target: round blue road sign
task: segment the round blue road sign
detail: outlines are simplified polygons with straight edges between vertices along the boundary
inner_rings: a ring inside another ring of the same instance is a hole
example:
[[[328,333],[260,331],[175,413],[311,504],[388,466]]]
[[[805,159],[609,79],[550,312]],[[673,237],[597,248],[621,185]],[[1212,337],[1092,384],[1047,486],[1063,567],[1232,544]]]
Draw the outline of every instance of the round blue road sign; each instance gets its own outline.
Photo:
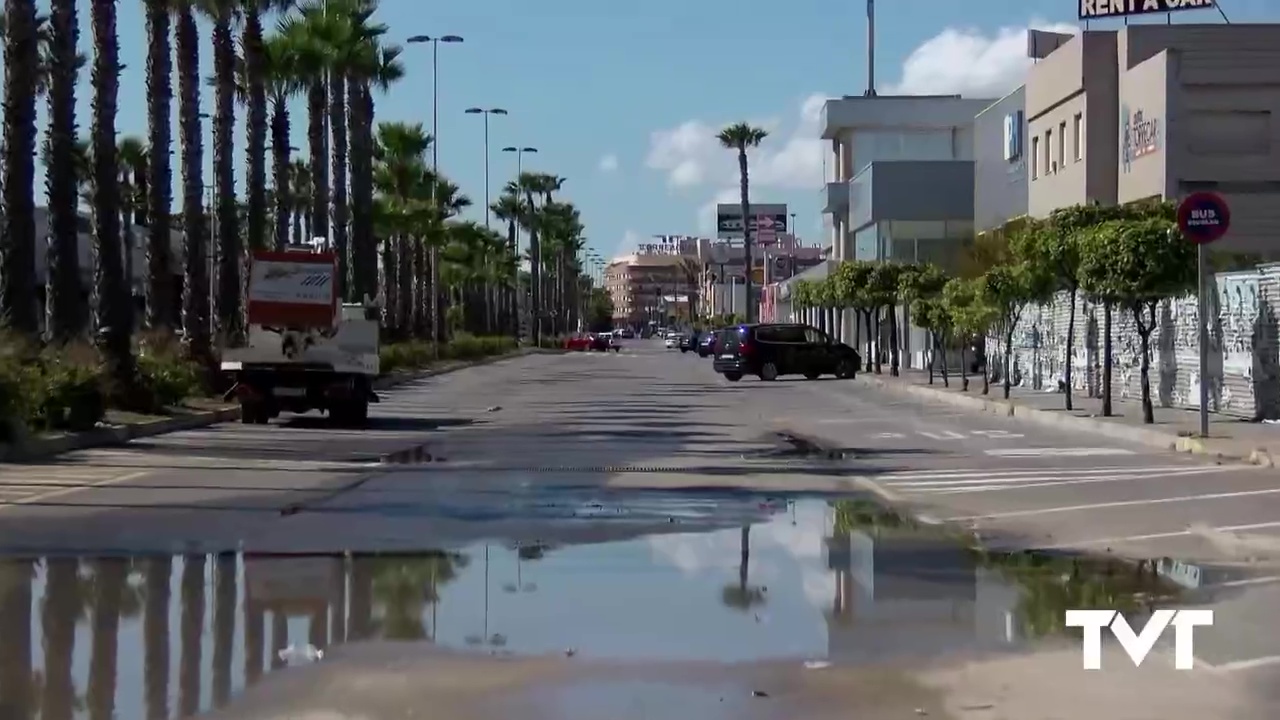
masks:
[[[1228,231],[1230,224],[1230,211],[1224,199],[1215,193],[1209,192],[1195,192],[1183,199],[1177,208],[1177,220],[1179,228],[1186,239],[1196,244],[1209,244],[1221,238]]]

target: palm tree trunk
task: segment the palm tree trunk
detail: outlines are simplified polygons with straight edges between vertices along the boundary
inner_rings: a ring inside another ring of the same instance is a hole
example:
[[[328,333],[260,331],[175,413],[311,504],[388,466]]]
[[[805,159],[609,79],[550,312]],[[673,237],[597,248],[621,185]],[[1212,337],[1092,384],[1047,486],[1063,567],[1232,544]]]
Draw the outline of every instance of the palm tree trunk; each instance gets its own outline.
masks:
[[[50,172],[46,171],[46,189],[49,217],[49,244],[46,293],[47,335],[53,343],[63,343],[82,336],[87,328],[86,306],[82,301],[79,249],[77,179],[74,172]],[[49,129],[46,138],[46,158],[51,168],[72,166],[76,150],[76,104],[78,23],[75,0],[53,0],[49,22],[53,57],[50,67],[48,102]]]
[[[199,36],[191,5],[180,4],[175,40],[175,54],[177,58],[179,85],[179,123],[183,201],[184,267],[183,296],[183,337],[189,356],[206,366],[211,366],[213,360],[209,327],[210,313],[209,299],[208,234],[202,196],[204,188],[203,165],[203,136],[200,112]]]
[[[213,707],[220,708],[230,701],[232,685],[232,670],[237,592],[237,566],[235,553],[219,553],[215,561],[213,637],[212,678]]]
[[[0,313],[11,330],[35,338],[39,332],[35,275],[35,217],[34,182],[37,135],[36,123],[37,71],[40,63],[35,0],[4,0],[5,36],[4,40],[5,80],[3,107],[3,143],[0,147],[3,161],[0,171],[0,185],[3,189],[3,210],[0,214]]]
[[[307,98],[308,114],[308,137],[312,190],[310,220],[307,239],[315,237],[329,238],[329,174],[327,160],[329,152],[327,117],[328,99],[326,84],[322,78],[312,82],[309,86]],[[343,288],[344,277],[340,275],[337,279],[340,298]]]
[[[747,323],[754,322],[757,315],[757,310],[752,295],[752,278],[753,268],[752,243],[754,239],[751,225],[749,191],[749,174],[748,159],[745,147],[740,147],[738,151],[738,160],[740,175],[740,206],[743,223],[745,271],[744,276],[745,304],[745,318]]]
[[[205,572],[206,560],[203,555],[185,556],[180,581],[180,601],[181,605],[178,714],[182,717],[194,716],[199,710],[200,706],[203,653],[202,648],[205,607]]]
[[[76,626],[82,606],[78,573],[78,561],[73,558],[59,557],[46,561],[46,577],[41,623],[43,640],[44,672],[40,716],[41,720],[73,720],[76,692],[73,676],[72,664],[76,635]]]
[[[413,284],[414,289],[412,295],[412,327],[415,334],[420,337],[426,337],[428,332],[428,307],[435,305],[429,301],[427,292],[434,292],[434,288],[429,288],[427,279],[431,274],[431,270],[427,265],[427,251],[424,238],[412,238],[412,262]]]
[[[236,50],[229,17],[218,17],[213,26],[213,42],[215,89],[214,137],[213,160],[217,198],[216,212],[218,252],[217,297],[218,329],[223,343],[236,342],[242,331],[242,302],[241,291],[242,255],[236,192],[234,155]]]
[[[357,299],[367,296],[374,297],[378,294],[377,243],[373,226],[373,169],[372,165],[373,145],[373,110],[372,95],[366,83],[349,80],[347,84],[347,100],[350,123],[349,133],[351,141],[350,163],[351,209],[351,232],[353,273],[357,280]]]
[[[399,322],[398,329],[403,337],[408,337],[415,331],[417,322],[421,320],[421,313],[415,311],[419,304],[414,302],[416,277],[414,253],[421,253],[421,245],[402,233],[395,239],[397,263],[394,275],[388,274],[387,289],[396,288],[398,302],[397,315]]]
[[[90,720],[113,720],[115,716],[115,703],[120,615],[128,568],[125,559],[112,558],[96,561],[93,573],[94,582],[91,624],[92,628],[91,651],[87,699]],[[103,3],[111,3],[115,0],[94,0],[94,6]]]
[[[266,65],[263,44],[263,31],[259,4],[254,2],[243,3],[244,23],[242,42],[248,93],[246,128],[247,200],[247,234],[248,246],[253,249],[267,248],[266,145],[268,130],[267,102],[265,81]],[[286,140],[284,149],[287,157],[289,144]]]
[[[119,44],[116,32],[116,0],[93,0],[91,7],[95,56],[94,60],[92,129],[95,190],[94,195],[95,244],[97,255],[94,270],[94,286],[98,302],[94,304],[98,344],[102,353],[107,375],[114,385],[113,391],[118,398],[133,400],[131,390],[136,386],[136,368],[132,354],[131,335],[127,307],[130,297],[122,263],[121,206],[116,136],[119,60],[118,56]]]
[[[144,692],[147,720],[166,720],[169,716],[170,636],[169,614],[171,595],[172,560],[168,557],[158,557],[147,560],[145,575],[145,601],[143,625],[144,645]]]
[[[340,72],[331,70],[328,76],[328,108],[332,153],[331,157],[332,189],[332,215],[334,246],[337,253],[341,293],[340,297],[349,302],[359,302],[362,298],[357,295],[358,286],[351,274],[351,249],[349,245],[347,172],[348,150],[347,108],[345,90],[345,76]]]
[[[290,122],[287,98],[275,98],[271,120],[274,198],[275,206],[274,245],[277,250],[282,250],[289,244],[290,222],[293,204],[289,174],[291,160],[290,139]]]
[[[7,559],[0,563],[0,586],[7,590],[0,594],[0,655],[0,718],[31,718],[34,709],[32,699],[32,593],[33,569],[31,560]],[[7,3],[7,8],[11,8],[13,3]]]

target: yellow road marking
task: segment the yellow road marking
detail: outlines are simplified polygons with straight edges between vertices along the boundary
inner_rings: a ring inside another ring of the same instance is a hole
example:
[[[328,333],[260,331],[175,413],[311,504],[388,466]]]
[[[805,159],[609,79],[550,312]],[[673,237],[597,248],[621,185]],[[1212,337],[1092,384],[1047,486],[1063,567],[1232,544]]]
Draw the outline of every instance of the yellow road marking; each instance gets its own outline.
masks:
[[[13,500],[0,500],[0,512],[8,508],[20,505],[42,502],[55,498],[82,491],[100,488],[140,478],[152,473],[152,470],[144,470],[111,477],[95,482],[71,487],[66,487]]]

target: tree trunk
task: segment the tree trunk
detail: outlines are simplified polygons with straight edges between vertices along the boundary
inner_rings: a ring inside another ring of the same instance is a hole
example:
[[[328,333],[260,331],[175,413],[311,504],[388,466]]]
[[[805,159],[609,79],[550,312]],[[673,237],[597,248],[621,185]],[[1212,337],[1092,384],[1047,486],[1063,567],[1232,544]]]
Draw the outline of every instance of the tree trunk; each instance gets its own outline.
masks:
[[[1149,305],[1149,319],[1143,319],[1143,304],[1134,304],[1132,310],[1140,341],[1140,369],[1141,405],[1144,424],[1154,424],[1154,411],[1150,387],[1150,337],[1155,325],[1155,308],[1154,304]],[[1206,382],[1202,377],[1201,382]]]
[[[758,310],[752,296],[753,268],[752,244],[754,240],[751,224],[749,190],[749,173],[748,158],[745,147],[738,147],[738,162],[740,174],[740,207],[743,225],[743,241],[745,265],[744,279],[745,317],[747,323],[755,322],[758,315]]]
[[[1113,412],[1112,405],[1112,332],[1113,308],[1112,303],[1106,302],[1104,306],[1104,327],[1102,385],[1102,417],[1111,417]]]
[[[1069,299],[1070,305],[1066,338],[1066,350],[1064,376],[1064,406],[1067,411],[1073,410],[1073,370],[1076,312],[1078,289],[1073,285],[1069,291]]]
[[[183,339],[188,355],[207,369],[213,362],[210,338],[210,314],[207,219],[203,207],[204,178],[203,173],[203,136],[200,105],[199,33],[191,8],[187,5],[179,5],[175,38],[175,54],[178,66],[179,104],[179,123],[183,204],[182,208],[184,244],[183,316]]]
[[[125,560],[120,557],[95,561],[93,573],[93,594],[91,616],[91,653],[86,703],[88,707],[90,720],[112,720],[115,716],[115,704],[120,616],[128,569]],[[109,2],[115,0],[94,0],[95,4]]]
[[[1009,322],[1009,329],[1004,332],[1003,343],[1003,359],[1002,388],[1003,398],[1007,400],[1010,396],[1012,379],[1012,340],[1016,321]]]
[[[227,552],[216,555],[214,581],[214,614],[212,626],[213,642],[211,683],[213,707],[220,708],[230,701],[232,686],[232,663],[236,621],[237,583],[237,566],[235,554]]]
[[[328,75],[328,118],[331,147],[331,192],[332,232],[335,251],[338,256],[338,274],[341,281],[340,297],[349,302],[358,302],[362,299],[355,296],[355,286],[351,272],[351,249],[349,245],[347,177],[348,147],[346,89],[346,78],[342,72],[331,69]]]
[[[245,74],[248,86],[248,99],[246,123],[247,213],[247,233],[248,247],[252,249],[267,248],[266,146],[268,131],[268,106],[265,83],[266,63],[260,5],[255,3],[245,3],[241,6],[244,19],[242,42]],[[286,139],[283,149],[287,158],[289,143]],[[279,148],[273,148],[278,158]]]
[[[46,333],[52,344],[64,343],[83,336],[87,328],[87,307],[82,300],[82,284],[79,259],[78,198],[77,178],[72,172],[46,172],[46,189],[49,219],[46,288]],[[48,112],[49,124],[45,147],[46,161],[52,167],[72,163],[76,150],[76,60],[78,36],[78,23],[75,0],[53,0],[49,21],[51,50],[56,55],[49,68]]]
[[[145,716],[147,720],[167,720],[169,716],[170,632],[169,620],[171,591],[172,561],[167,555],[148,559],[145,574],[145,600],[143,624]]]
[[[4,43],[5,79],[3,102],[3,142],[0,146],[3,161],[0,165],[3,210],[0,214],[0,318],[4,318],[9,328],[34,340],[39,332],[35,276],[36,244],[34,182],[37,135],[36,97],[40,55],[36,3],[32,0],[5,0],[4,15],[6,23]]]
[[[275,98],[271,119],[272,153],[273,165],[272,170],[274,190],[274,238],[273,243],[276,250],[284,250],[289,243],[290,222],[291,208],[293,204],[292,191],[289,178],[291,160],[290,141],[290,120],[287,100],[283,98]]]
[[[308,121],[308,138],[312,195],[311,200],[309,238],[320,237],[329,240],[329,167],[327,163],[329,149],[327,117],[329,102],[326,83],[322,76],[309,84],[307,95]],[[339,274],[338,285],[339,297],[342,297],[344,277]]]
[[[967,392],[969,387],[968,368],[967,366],[968,352],[967,342],[961,345],[960,349],[961,361],[960,365],[962,386],[962,392]]]
[[[213,139],[214,186],[217,195],[215,212],[218,250],[217,277],[217,317],[220,340],[224,343],[236,343],[242,335],[242,245],[236,192],[234,148],[237,56],[234,37],[231,30],[230,9],[218,10],[221,15],[213,24],[214,73],[216,82]]]
[[[873,372],[874,352],[875,349],[871,315],[871,310],[859,310],[860,319],[864,322],[866,330],[866,352],[864,362],[864,372]]]
[[[890,374],[895,377],[899,376],[900,372],[899,338],[896,305],[891,305],[887,307],[888,315],[890,354]]]
[[[882,322],[881,309],[877,307],[874,311],[874,370],[875,374],[882,374],[883,364],[881,341],[882,339]]]
[[[181,617],[180,622],[180,653],[178,673],[179,694],[178,699],[178,713],[180,717],[194,716],[200,710],[203,658],[202,650],[205,619],[205,572],[206,560],[203,555],[189,555],[184,558],[180,582]]]
[[[41,720],[73,720],[75,714],[74,707],[77,694],[73,677],[73,657],[76,638],[76,625],[83,607],[83,599],[80,594],[79,562],[74,558],[57,557],[46,560],[46,578],[41,621],[43,639],[44,673],[40,716]]]
[[[936,334],[931,331],[927,331],[930,345],[930,355],[927,362],[928,368],[928,384],[934,384],[935,364],[935,360],[939,345]]]
[[[949,389],[949,376],[948,359],[946,347],[949,340],[949,337],[941,337],[938,343],[941,366],[940,368],[944,387]]]

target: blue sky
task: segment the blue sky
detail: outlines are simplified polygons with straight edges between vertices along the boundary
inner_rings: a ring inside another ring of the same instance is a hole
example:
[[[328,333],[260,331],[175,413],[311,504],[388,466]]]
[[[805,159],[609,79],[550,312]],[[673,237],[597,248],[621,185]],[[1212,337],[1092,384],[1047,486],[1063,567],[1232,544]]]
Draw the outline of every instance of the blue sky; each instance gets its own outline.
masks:
[[[497,151],[506,144],[538,146],[540,154],[526,158],[526,167],[567,177],[563,195],[581,208],[590,245],[610,257],[647,235],[707,233],[705,207],[736,186],[736,166],[730,152],[716,149],[712,135],[725,124],[745,119],[768,127],[772,134],[753,161],[753,201],[790,203],[802,239],[820,240],[819,198],[823,163],[812,116],[824,95],[859,94],[865,89],[865,5],[859,0],[748,5],[726,0],[652,0],[642,3],[601,3],[567,0],[530,4],[525,0],[475,0],[459,3],[382,0],[378,17],[389,26],[391,42],[416,34],[459,34],[466,42],[440,48],[440,165],[476,201],[475,219],[483,219],[484,151],[481,119],[462,112],[468,106],[504,107],[511,115],[492,118],[490,171],[493,193],[516,172],[514,158]],[[998,96],[1018,85],[1026,67],[1024,28],[1075,24],[1074,0],[881,0],[877,5],[877,73],[881,93],[959,92],[973,96]],[[145,28],[139,0],[120,3],[121,61],[129,66],[122,75],[120,133],[145,136]],[[407,77],[377,102],[377,119],[431,122],[430,46],[417,45],[406,48]],[[1279,21],[1280,5],[1275,0],[1219,0],[1232,22]],[[295,102],[294,145],[306,148],[303,105]],[[87,133],[90,94],[86,83],[80,94],[80,126]],[[1213,10],[1183,13],[1182,21],[1221,22]],[[88,3],[81,3],[82,45],[89,51]],[[202,64],[209,73],[211,51],[205,26]]]

